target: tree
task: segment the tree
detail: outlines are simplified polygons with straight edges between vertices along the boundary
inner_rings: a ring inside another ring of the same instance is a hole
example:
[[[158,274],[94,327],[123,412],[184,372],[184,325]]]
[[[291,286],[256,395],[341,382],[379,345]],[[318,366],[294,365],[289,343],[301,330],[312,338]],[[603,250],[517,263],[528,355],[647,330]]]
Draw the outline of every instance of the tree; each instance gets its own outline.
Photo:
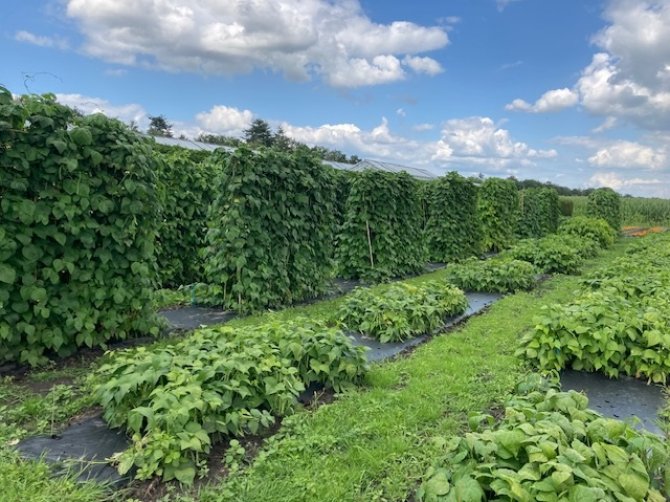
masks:
[[[244,136],[245,140],[249,145],[256,146],[264,146],[268,147],[272,146],[274,137],[271,129],[268,123],[261,119],[255,119],[252,123],[249,128],[244,130]]]
[[[294,150],[296,146],[296,142],[292,139],[287,136],[286,135],[281,125],[277,130],[273,137],[272,142],[273,147],[281,151],[289,152]]]
[[[152,136],[173,137],[172,132],[172,125],[167,120],[164,115],[159,115],[157,116],[150,116],[148,117],[150,121],[149,127],[146,133]]]
[[[351,155],[348,162],[352,164],[356,164],[360,162],[363,160],[356,155]]]
[[[234,147],[238,147],[242,144],[242,140],[238,138],[230,136],[210,134],[201,133],[196,139],[196,141],[212,144]]]
[[[334,150],[324,149],[326,150],[322,157],[324,160],[328,160],[333,161],[346,163],[348,159],[347,160],[347,155],[338,150]]]
[[[128,126],[132,132],[139,132],[139,128],[137,123],[135,120],[131,120]]]

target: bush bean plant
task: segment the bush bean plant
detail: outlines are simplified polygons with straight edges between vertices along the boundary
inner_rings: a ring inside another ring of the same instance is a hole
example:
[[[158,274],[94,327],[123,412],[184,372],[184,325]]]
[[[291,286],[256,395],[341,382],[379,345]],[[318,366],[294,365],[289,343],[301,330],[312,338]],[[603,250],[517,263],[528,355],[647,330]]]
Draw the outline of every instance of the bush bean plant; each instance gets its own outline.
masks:
[[[396,342],[435,331],[443,325],[446,318],[464,312],[468,305],[467,299],[462,291],[446,282],[430,281],[418,286],[405,283],[398,283],[376,288],[358,288],[344,300],[337,314],[339,322],[348,329],[363,333],[378,339],[382,342]]]
[[[480,260],[475,257],[459,263],[449,264],[446,269],[446,280],[464,290],[497,293],[505,293],[531,289],[535,283],[538,271],[534,265],[526,261],[501,258],[496,258],[485,260]]]
[[[359,381],[365,373],[367,365],[363,347],[353,347],[351,340],[339,331],[314,322],[298,320],[286,323],[274,323],[234,328],[228,326],[199,330],[193,335],[174,345],[151,350],[142,348],[114,353],[108,362],[100,367],[92,378],[95,400],[103,406],[105,420],[113,427],[124,427],[132,436],[132,447],[116,456],[121,474],[136,466],[138,478],[143,479],[156,475],[190,484],[203,464],[213,443],[224,438],[237,437],[267,429],[274,423],[275,417],[288,414],[295,408],[297,396],[312,382],[320,383],[339,391]]]
[[[567,500],[585,502],[606,500],[662,502],[669,495],[670,453],[664,440],[654,435],[638,431],[620,420],[605,418],[588,409],[588,398],[574,391],[560,392],[554,383],[543,381],[536,375],[520,386],[519,394],[508,401],[503,418],[498,423],[491,415],[475,415],[469,420],[473,431],[461,436],[437,439],[445,452],[427,472],[417,495],[418,501],[429,502],[447,501],[474,502],[489,500],[526,502]]]
[[[514,259],[526,261],[536,266],[539,271],[546,273],[556,273],[573,274],[578,272],[583,262],[584,257],[579,251],[578,247],[567,242],[566,239],[555,235],[551,235],[540,239],[529,239],[520,241],[512,248],[504,253],[504,256],[510,257]]]
[[[568,235],[578,237],[584,237],[596,241],[603,248],[609,248],[615,241],[616,233],[606,221],[600,218],[594,218],[583,216],[576,216],[566,220],[559,226],[558,233],[562,235]]]
[[[670,374],[670,294],[670,239],[667,233],[643,238],[651,245],[636,246],[630,253],[607,267],[592,273],[583,280],[583,289],[571,303],[563,305],[547,305],[537,319],[535,328],[524,337],[519,353],[541,368],[558,370],[568,367],[590,371],[598,371],[612,377],[624,374],[660,383],[666,383]]]

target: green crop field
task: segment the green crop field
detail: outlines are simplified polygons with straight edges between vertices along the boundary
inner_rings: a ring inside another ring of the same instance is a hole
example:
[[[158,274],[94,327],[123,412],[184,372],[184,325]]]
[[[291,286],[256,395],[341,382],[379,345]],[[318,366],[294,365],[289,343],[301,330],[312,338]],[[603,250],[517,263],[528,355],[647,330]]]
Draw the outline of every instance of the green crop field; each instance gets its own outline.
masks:
[[[560,390],[557,373],[567,368],[641,379],[665,388],[670,372],[670,234],[662,231],[668,220],[668,201],[622,197],[607,187],[573,199],[571,217],[554,187],[519,188],[512,178],[466,178],[454,172],[434,181],[419,181],[407,173],[378,170],[336,171],[304,149],[241,148],[211,152],[164,151],[117,120],[99,114],[84,116],[58,103],[53,95],[16,97],[0,87],[0,205],[0,481],[2,501],[125,500],[225,501],[662,500],[669,494],[670,450],[660,438],[589,410],[585,396]],[[35,434],[55,438],[68,426],[96,416],[126,436],[127,447],[102,461],[128,478],[126,484],[112,486],[76,478],[88,461],[75,458],[56,469],[43,459],[22,458],[16,445]],[[635,239],[621,236],[621,225],[655,226],[653,234]],[[496,303],[467,318],[468,300],[483,296]],[[378,361],[365,346],[384,354],[394,355]]]

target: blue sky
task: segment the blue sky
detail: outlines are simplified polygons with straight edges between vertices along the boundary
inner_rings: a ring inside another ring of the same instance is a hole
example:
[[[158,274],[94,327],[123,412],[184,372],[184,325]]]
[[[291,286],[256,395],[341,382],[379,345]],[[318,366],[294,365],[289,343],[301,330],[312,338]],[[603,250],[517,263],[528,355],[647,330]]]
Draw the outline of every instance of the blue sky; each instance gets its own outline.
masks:
[[[338,149],[351,154],[426,168],[440,175],[446,171],[547,180],[574,187],[610,186],[624,193],[670,197],[670,0],[453,0],[413,2],[393,0],[196,0],[28,0],[13,3],[0,22],[3,63],[0,69],[0,82],[15,93],[56,93],[60,101],[86,112],[100,111],[146,127],[148,115],[163,114],[174,124],[175,133],[193,137],[202,132],[239,136],[253,118],[263,118],[299,141]]]

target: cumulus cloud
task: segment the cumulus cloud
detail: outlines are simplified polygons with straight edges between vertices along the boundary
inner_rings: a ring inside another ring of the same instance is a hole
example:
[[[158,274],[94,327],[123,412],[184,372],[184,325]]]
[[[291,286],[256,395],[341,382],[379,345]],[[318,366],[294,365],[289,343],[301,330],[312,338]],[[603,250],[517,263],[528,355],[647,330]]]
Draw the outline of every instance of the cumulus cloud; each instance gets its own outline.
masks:
[[[608,24],[593,37],[592,41],[598,50],[587,67],[583,69],[572,90],[562,89],[564,101],[556,100],[566,106],[572,106],[578,101],[585,110],[594,115],[606,117],[606,126],[616,119],[621,123],[627,122],[649,130],[670,130],[670,0],[610,0],[602,15]],[[518,99],[507,105],[508,110],[539,111],[542,106],[552,109],[548,100],[543,106],[541,97],[533,106],[522,99]],[[544,97],[556,91],[549,91]]]
[[[141,105],[137,104],[114,105],[105,99],[77,94],[56,94],[57,100],[64,105],[69,106],[79,111],[84,114],[103,113],[110,117],[116,118],[126,123],[135,122],[140,128],[144,128],[148,126],[148,115],[145,109]]]
[[[591,63],[583,72],[577,84],[577,88],[581,97],[581,103],[585,109],[593,114],[624,119],[635,124],[648,129],[665,129],[670,128],[670,89],[666,89],[662,86],[647,87],[632,75],[627,76],[619,65],[619,61],[607,53],[599,53],[594,56]]]
[[[281,125],[290,137],[310,145],[322,145],[343,150],[353,150],[362,154],[398,163],[407,163],[411,165],[454,168],[471,167],[482,167],[498,172],[511,166],[532,166],[540,159],[550,159],[557,156],[556,150],[542,150],[532,148],[524,142],[514,141],[509,131],[499,127],[489,117],[469,117],[471,118],[449,120],[443,126],[437,139],[425,141],[418,141],[395,134],[390,130],[387,119],[383,119],[380,125],[366,131],[353,124],[326,124],[316,127],[297,127],[287,123]]]
[[[22,42],[42,47],[56,48],[64,50],[68,48],[68,44],[67,40],[59,37],[52,37],[37,35],[27,31],[21,30],[16,33],[14,37],[16,41]]]
[[[363,11],[358,0],[335,2],[324,0],[260,0],[253,2],[222,2],[218,0],[167,0],[158,2],[153,0],[67,0],[67,14],[78,23],[85,38],[84,51],[91,55],[116,64],[156,67],[169,70],[222,74],[237,74],[259,69],[276,71],[293,80],[306,80],[318,75],[331,85],[339,87],[354,87],[379,84],[401,80],[410,72],[433,75],[443,70],[434,59],[416,55],[445,47],[448,43],[447,29],[440,26],[423,26],[402,20],[385,24],[375,23]]]
[[[213,107],[207,112],[201,112],[196,115],[197,124],[202,128],[202,132],[234,136],[239,136],[251,123],[254,117],[253,113],[249,110],[240,110],[236,108],[218,105]]]
[[[573,106],[577,104],[579,98],[576,92],[568,88],[562,88],[545,92],[533,105],[521,99],[516,99],[504,107],[510,111],[520,111],[536,113],[556,112]]]
[[[482,159],[495,164],[506,163],[499,161],[512,160],[528,164],[530,159],[543,158],[551,158],[557,156],[556,150],[540,150],[529,147],[526,143],[513,140],[509,131],[500,127],[489,117],[469,117],[471,118],[449,120],[444,124],[434,157],[437,160],[447,160],[453,158],[480,163]]]
[[[410,56],[406,56],[403,61],[408,66],[417,73],[424,73],[433,76],[443,72],[444,71],[441,65],[435,60],[429,57]]]
[[[609,167],[647,169],[660,169],[668,166],[668,155],[664,148],[654,148],[635,142],[621,140],[599,149],[587,160],[591,164],[600,167],[605,166]]]
[[[358,152],[363,155],[371,156],[391,161],[401,162],[421,163],[424,159],[417,155],[421,147],[421,143],[392,133],[390,129],[386,118],[382,118],[381,124],[369,130],[364,130],[352,123],[332,124],[325,124],[317,127],[307,126],[295,126],[288,123],[282,123],[282,127],[287,135],[298,141],[311,145],[320,145],[338,149]]]
[[[536,149],[521,141],[514,140],[509,130],[503,128],[488,117],[471,117],[446,121],[432,139],[418,140],[392,132],[387,119],[383,117],[378,125],[366,130],[353,123],[325,124],[318,126],[299,126],[284,122],[280,124],[287,136],[309,145],[320,145],[371,158],[375,158],[401,164],[421,166],[439,172],[445,169],[468,170],[506,175],[517,173],[519,168],[533,168],[540,163],[557,156],[556,150]],[[174,121],[173,134],[194,138],[203,133],[223,134],[235,136],[240,135],[256,116],[252,111],[223,105],[217,105],[195,115],[192,120],[184,122]],[[104,99],[75,94],[58,94],[57,99],[62,103],[76,108],[85,114],[101,112],[127,122],[135,121],[142,130],[148,126],[148,114],[142,106],[137,104],[115,105]],[[414,127],[427,132],[434,127],[430,124],[420,124]]]
[[[597,187],[609,187],[618,190],[631,187],[647,186],[652,185],[663,185],[665,182],[657,178],[623,178],[621,175],[614,172],[597,172],[592,175],[589,180],[589,185]]]

